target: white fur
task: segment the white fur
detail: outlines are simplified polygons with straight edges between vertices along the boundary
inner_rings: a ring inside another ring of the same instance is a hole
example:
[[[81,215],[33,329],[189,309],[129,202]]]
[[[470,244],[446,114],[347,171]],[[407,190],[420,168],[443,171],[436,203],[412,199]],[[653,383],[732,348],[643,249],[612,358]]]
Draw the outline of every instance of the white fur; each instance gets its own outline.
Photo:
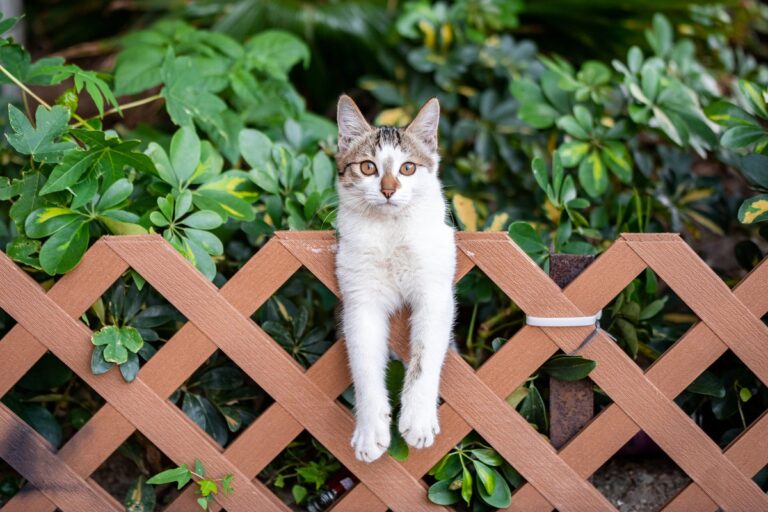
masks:
[[[413,176],[398,176],[401,185],[388,203],[380,191],[380,176],[365,177],[352,188],[339,187],[337,275],[343,301],[343,326],[355,388],[356,424],[352,445],[359,460],[370,462],[380,457],[390,445],[390,406],[385,385],[385,372],[389,355],[387,342],[390,315],[407,304],[411,309],[411,355],[420,354],[421,371],[418,376],[417,363],[408,367],[398,428],[409,445],[419,448],[431,446],[439,429],[437,410],[440,372],[451,338],[455,308],[452,282],[456,264],[454,230],[446,224],[446,205],[435,164],[433,169],[419,166]],[[385,146],[376,157],[375,163],[380,170],[390,158],[396,171],[409,157],[396,148]]]

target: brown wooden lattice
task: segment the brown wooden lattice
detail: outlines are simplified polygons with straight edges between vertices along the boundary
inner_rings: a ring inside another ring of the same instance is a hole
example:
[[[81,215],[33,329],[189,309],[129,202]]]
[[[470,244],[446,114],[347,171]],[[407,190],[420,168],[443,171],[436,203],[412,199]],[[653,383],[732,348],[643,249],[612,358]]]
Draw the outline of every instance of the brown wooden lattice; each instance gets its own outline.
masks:
[[[89,250],[81,263],[46,292],[4,254],[0,254],[0,307],[18,322],[0,343],[0,395],[4,395],[49,350],[106,400],[106,404],[59,451],[0,403],[0,456],[30,482],[2,510],[15,511],[120,511],[123,507],[89,477],[136,429],[176,463],[188,463],[198,457],[212,475],[234,474],[235,493],[214,505],[233,511],[289,510],[255,476],[305,429],[329,450],[361,481],[333,510],[410,511],[442,508],[430,503],[422,476],[467,433],[474,429],[528,480],[513,496],[511,510],[614,510],[587,479],[636,433],[643,429],[694,481],[669,503],[665,510],[768,510],[768,498],[751,479],[768,461],[768,413],[722,451],[672,400],[729,348],[764,382],[768,383],[768,329],[760,319],[768,309],[768,263],[763,262],[732,291],[677,235],[624,235],[563,291],[504,234],[457,234],[459,257],[457,281],[476,265],[528,314],[538,316],[589,316],[605,306],[647,267],[652,268],[701,319],[645,373],[606,335],[600,334],[579,353],[598,362],[590,377],[614,401],[558,452],[503,400],[559,349],[571,353],[592,328],[523,328],[476,372],[454,352],[447,357],[441,389],[441,432],[432,448],[413,451],[402,464],[386,456],[370,465],[356,461],[349,444],[354,418],[336,399],[350,384],[343,343],[338,341],[306,371],[249,317],[303,265],[337,295],[333,266],[335,240],[329,232],[280,232],[219,290],[158,236],[104,237]],[[96,377],[90,372],[91,332],[79,318],[129,267],[134,269],[189,320],[144,366],[135,381],[127,385],[115,371]],[[219,348],[276,401],[224,450],[167,398]],[[407,360],[407,320],[402,312],[393,318],[392,347]],[[195,494],[188,488],[168,510],[193,510]]]

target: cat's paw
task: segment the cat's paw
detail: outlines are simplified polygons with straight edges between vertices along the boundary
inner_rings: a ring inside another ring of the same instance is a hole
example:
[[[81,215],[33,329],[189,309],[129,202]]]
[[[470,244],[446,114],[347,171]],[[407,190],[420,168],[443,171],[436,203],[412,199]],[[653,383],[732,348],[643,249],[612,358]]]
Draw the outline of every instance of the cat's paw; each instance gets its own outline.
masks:
[[[391,437],[390,430],[390,425],[391,415],[387,412],[374,418],[370,418],[363,421],[358,420],[351,442],[353,448],[357,459],[364,462],[369,463],[374,461],[383,455],[387,450],[390,444]]]
[[[440,431],[436,406],[414,407],[404,406],[400,413],[398,428],[404,440],[411,446],[417,448],[426,448],[431,446],[434,442],[435,437]]]

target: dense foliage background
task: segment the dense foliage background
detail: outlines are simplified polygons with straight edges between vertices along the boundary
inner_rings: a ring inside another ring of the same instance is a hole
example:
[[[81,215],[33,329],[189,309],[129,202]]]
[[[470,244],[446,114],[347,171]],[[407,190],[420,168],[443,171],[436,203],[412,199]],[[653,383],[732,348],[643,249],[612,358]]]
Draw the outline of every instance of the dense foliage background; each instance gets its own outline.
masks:
[[[550,253],[600,254],[621,232],[677,231],[732,285],[762,259],[768,245],[768,69],[765,65],[768,9],[757,1],[726,2],[652,1],[643,2],[458,0],[452,3],[417,1],[250,2],[245,0],[60,2],[26,2],[24,19],[0,18],[0,82],[3,86],[0,192],[0,242],[7,253],[45,286],[75,266],[90,245],[102,234],[160,233],[217,286],[224,282],[278,229],[334,229],[335,216],[333,115],[338,94],[348,91],[379,124],[406,124],[423,101],[435,95],[441,100],[442,175],[456,227],[466,230],[506,230],[545,269]],[[135,273],[129,272],[82,317],[94,331],[93,372],[120,371],[128,382],[185,320]],[[696,318],[650,270],[634,281],[608,309],[604,325],[642,368],[650,365]],[[219,352],[170,398],[219,443],[227,446],[270,402],[270,398]],[[47,354],[2,400],[58,448],[104,403],[54,357]],[[766,387],[728,352],[676,400],[723,447],[768,407]],[[302,365],[310,366],[335,339],[334,296],[308,274],[299,273],[253,317]],[[473,433],[430,472],[430,499],[443,504],[463,503],[473,510],[504,506],[523,478]],[[456,339],[467,362],[478,366],[522,326],[523,312],[476,270],[459,283],[460,312]],[[94,476],[134,510],[153,510],[174,497],[172,487],[147,487],[146,478],[172,464],[137,433]],[[322,446],[304,433],[259,476],[294,504],[303,505],[343,468]],[[550,361],[507,401],[546,435],[547,375],[576,379],[589,372],[590,363],[559,357]],[[25,483],[5,466],[0,493],[9,498]],[[403,364],[391,362],[390,388],[398,388]],[[397,436],[389,453],[406,458],[409,450]],[[14,322],[1,313],[0,330],[7,332]],[[611,401],[596,388],[599,409]],[[17,39],[23,24],[26,46]],[[766,470],[755,477],[765,486]],[[351,392],[342,397],[352,407]]]

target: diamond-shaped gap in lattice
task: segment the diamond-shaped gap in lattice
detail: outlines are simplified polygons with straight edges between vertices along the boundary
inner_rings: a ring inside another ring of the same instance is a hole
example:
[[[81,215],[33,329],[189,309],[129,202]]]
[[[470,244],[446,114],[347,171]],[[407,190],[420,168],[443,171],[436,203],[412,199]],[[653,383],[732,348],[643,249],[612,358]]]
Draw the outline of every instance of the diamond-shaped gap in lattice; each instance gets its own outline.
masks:
[[[603,316],[600,322],[601,327],[612,335],[625,352],[642,368],[646,369],[652,364],[682,336],[689,327],[698,321],[698,317],[652,269],[647,268],[638,276],[615,298],[603,309]]]
[[[337,329],[338,300],[335,295],[306,269],[302,267],[294,274],[251,316],[271,337],[303,367],[308,368],[323,355],[339,336]]]
[[[258,474],[257,478],[286,503],[293,508],[305,509],[309,503],[323,504],[322,509],[330,508],[331,504],[341,499],[342,495],[356,484],[357,479],[338,459],[308,432],[304,431],[291,442]]]
[[[25,482],[25,479],[16,470],[3,460],[0,458],[0,507],[5,506],[18,492]]]
[[[688,387],[675,398],[675,402],[722,448],[726,448],[747,432],[768,408],[768,391],[763,383],[731,350],[727,350],[692,382]],[[764,462],[768,464],[768,456]]]
[[[129,270],[122,275],[86,312],[81,319],[94,333],[94,342],[102,342],[110,339],[116,328],[121,335],[121,345],[126,336],[139,343],[140,348],[135,352],[135,345],[125,345],[127,350],[109,349],[110,344],[94,346],[91,369],[96,373],[104,373],[108,371],[118,371],[108,360],[116,361],[127,357],[127,361],[117,366],[126,379],[130,381],[135,377],[140,369],[186,322],[186,318],[167,300],[137,274]],[[100,332],[108,332],[107,336],[100,338]]]
[[[459,280],[455,287],[457,310],[454,332],[454,341],[456,348],[466,361],[476,368],[480,366],[509,339],[517,333],[525,325],[525,313],[489,278],[479,268],[475,267]]]
[[[153,476],[165,470],[178,466],[173,462],[148,439],[138,431],[133,434],[98,467],[90,477],[96,482],[109,494],[128,508],[128,503],[140,503],[144,506],[136,506],[136,510],[152,510],[148,505],[154,501],[157,510],[161,510],[181,493],[174,484],[158,485],[150,485],[145,482]],[[191,465],[195,461],[187,461]]]
[[[631,442],[635,453],[629,455],[624,449],[613,456],[592,475],[592,481],[596,488],[620,511],[654,511],[661,510],[665,504],[691,481],[685,473],[645,435],[641,433]]]
[[[428,488],[428,499],[434,503],[460,510],[489,511],[508,507],[513,493],[526,482],[522,475],[476,432],[471,431],[443,456],[434,465],[422,478]],[[418,455],[419,451],[411,449],[411,455]],[[470,473],[469,477],[465,478],[465,473]],[[469,499],[468,504],[464,497]]]
[[[74,436],[105,403],[101,396],[50,352],[46,352],[2,398],[3,404],[45,438],[54,449],[58,449]]]
[[[240,436],[254,420],[274,402],[270,396],[254,382],[251,378],[220,350],[216,350],[212,356],[199,368],[170,396],[169,400],[177,406],[218,444],[224,448]]]

